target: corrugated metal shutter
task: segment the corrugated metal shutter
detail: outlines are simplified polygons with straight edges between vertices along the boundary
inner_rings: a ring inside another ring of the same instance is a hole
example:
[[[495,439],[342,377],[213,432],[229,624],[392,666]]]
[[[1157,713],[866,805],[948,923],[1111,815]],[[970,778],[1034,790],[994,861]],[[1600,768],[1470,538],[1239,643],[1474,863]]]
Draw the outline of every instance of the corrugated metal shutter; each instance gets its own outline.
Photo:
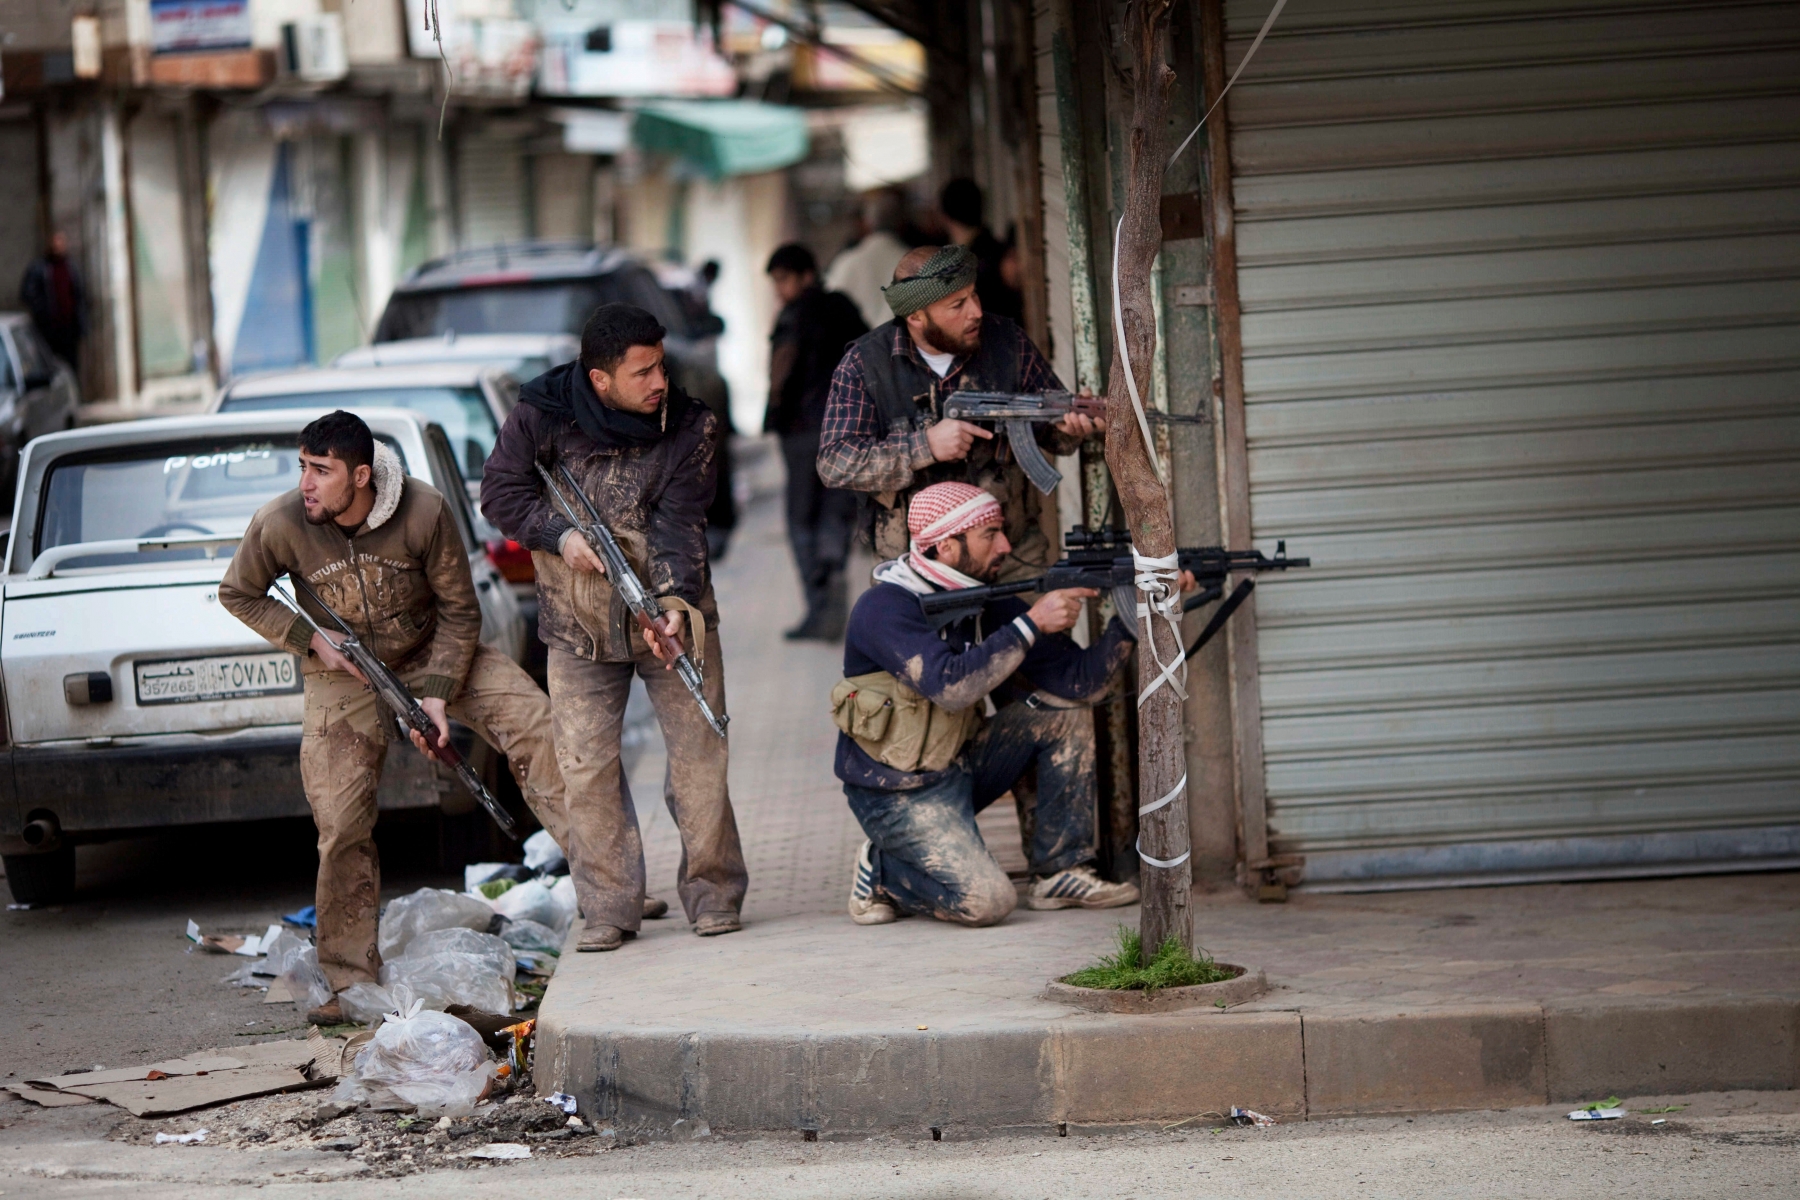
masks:
[[[459,245],[465,249],[521,241],[529,237],[526,167],[521,138],[472,133],[459,139],[456,161]]]
[[[1257,592],[1269,827],[1275,850],[1305,853],[1315,886],[1389,886],[1428,879],[1585,876],[1800,861],[1800,112],[1800,6],[1793,4],[1545,4],[1538,0],[1319,0],[1290,7],[1230,100],[1253,520],[1259,542],[1282,536],[1316,568]],[[1271,4],[1230,3],[1228,64],[1236,65]]]

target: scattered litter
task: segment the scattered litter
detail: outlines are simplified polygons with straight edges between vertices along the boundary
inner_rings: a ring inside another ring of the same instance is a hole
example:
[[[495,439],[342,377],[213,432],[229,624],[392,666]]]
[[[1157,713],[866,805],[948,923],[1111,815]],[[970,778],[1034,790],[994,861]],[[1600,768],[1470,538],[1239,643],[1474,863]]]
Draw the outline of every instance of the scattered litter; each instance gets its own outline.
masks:
[[[1652,1126],[1657,1126],[1666,1124],[1667,1122],[1666,1118],[1656,1118],[1651,1123]]]
[[[350,986],[337,994],[341,1010],[346,1020],[360,1025],[373,1026],[381,1022],[386,1013],[409,1010],[415,998],[410,988],[403,984],[397,984],[391,989],[378,984],[362,982]]]
[[[527,866],[511,863],[490,862],[466,865],[464,869],[464,892],[474,893],[481,884],[501,879],[520,882],[537,877],[537,872]]]
[[[489,1143],[464,1153],[464,1157],[479,1159],[502,1160],[516,1160],[529,1159],[532,1153],[528,1146],[518,1143]]]
[[[555,1092],[544,1098],[545,1102],[557,1106],[566,1114],[574,1115],[577,1111],[577,1098],[573,1095],[561,1092]]]
[[[568,873],[566,856],[561,848],[546,830],[540,830],[525,840],[522,846],[524,865],[543,875],[555,876]]]
[[[481,1035],[464,1021],[440,1012],[422,1010],[417,1000],[407,1014],[391,1013],[356,1058],[354,1066],[340,1084],[334,1098],[343,1101],[363,1101],[379,1105],[390,1097],[427,1109],[464,1117],[475,1110],[476,1103],[487,1095],[496,1073]]]
[[[273,942],[280,928],[272,924],[264,935],[203,935],[197,923],[190,919],[186,926],[186,937],[198,947],[215,953],[240,955],[254,957],[263,953],[265,942]]]
[[[240,1099],[319,1086],[336,1079],[343,1041],[319,1037],[303,1042],[277,1042],[232,1048],[231,1055],[203,1054],[131,1068],[70,1073],[50,1078],[26,1080],[27,1086],[66,1098],[59,1101],[38,1101],[48,1106],[79,1102],[65,1097],[79,1097],[111,1103],[141,1117],[165,1116]]]
[[[1642,1109],[1633,1111],[1645,1115],[1662,1114],[1679,1112],[1686,1108],[1688,1104],[1682,1103]]]
[[[529,881],[508,886],[490,900],[493,909],[510,920],[528,920],[556,928],[561,927],[561,907],[551,888],[541,881],[534,879]],[[495,887],[495,882],[483,885],[483,889]]]
[[[698,1140],[710,1137],[710,1125],[705,1121],[700,1119],[680,1118],[673,1122],[670,1128],[671,1138],[678,1141]]]
[[[1567,1114],[1569,1120],[1603,1120],[1620,1119],[1626,1115],[1618,1096],[1612,1095],[1602,1100],[1589,1103]]]
[[[425,888],[391,901],[381,915],[378,930],[378,948],[383,962],[389,962],[402,956],[412,940],[423,933],[461,927],[486,934],[495,923],[495,910],[483,900],[440,889]]]
[[[1273,1126],[1278,1123],[1275,1119],[1254,1110],[1233,1106],[1229,1112],[1229,1118],[1235,1123],[1241,1126],[1250,1125],[1260,1127]]]
[[[400,985],[408,988],[431,1009],[441,1010],[455,1003],[491,1012],[508,1013],[514,1009],[512,983],[516,968],[514,949],[499,937],[460,927],[423,932],[410,941],[403,956],[384,962],[379,973],[380,984],[391,991]]]
[[[29,911],[40,906],[34,903],[18,902],[10,902],[7,906],[7,911]]]
[[[915,1028],[920,1031],[926,1031],[929,1027],[926,1025],[919,1025]]]
[[[510,890],[518,885],[518,881],[503,877],[488,880],[478,884],[472,890],[475,895],[491,903]]]
[[[316,927],[316,906],[310,905],[298,910],[294,913],[283,915],[282,921],[292,926],[311,929]]]
[[[187,1145],[204,1143],[209,1131],[205,1129],[200,1129],[188,1133],[178,1134],[159,1132],[155,1135],[154,1142],[158,1145],[172,1144]]]

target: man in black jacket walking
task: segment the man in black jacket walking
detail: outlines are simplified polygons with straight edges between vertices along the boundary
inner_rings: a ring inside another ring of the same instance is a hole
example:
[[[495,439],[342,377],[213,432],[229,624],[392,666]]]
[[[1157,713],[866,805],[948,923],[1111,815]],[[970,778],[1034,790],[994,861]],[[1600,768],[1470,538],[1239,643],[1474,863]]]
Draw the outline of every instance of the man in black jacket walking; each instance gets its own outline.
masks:
[[[666,661],[658,640],[639,632],[593,549],[546,496],[536,464],[571,472],[662,609],[661,630],[684,644],[703,673],[705,698],[715,713],[725,713],[722,659],[706,544],[706,510],[714,495],[722,424],[708,408],[669,383],[663,364],[663,328],[650,313],[626,303],[597,308],[583,329],[581,356],[526,384],[485,465],[481,509],[495,525],[533,552],[540,603],[539,630],[549,649],[548,678],[558,758],[567,788],[574,859],[593,863],[592,884],[575,881],[585,925],[578,950],[613,950],[638,930],[644,909],[645,875],[640,830],[623,786],[619,739],[632,676],[643,678],[669,749],[665,798],[682,834],[684,857],[676,885],[687,916],[701,937],[736,931],[748,879],[727,787],[727,751]]]
[[[805,592],[806,613],[799,625],[785,633],[789,639],[836,640],[841,634],[845,617],[844,572],[857,505],[855,493],[823,484],[816,467],[826,400],[834,371],[848,344],[868,331],[853,300],[842,292],[829,292],[819,285],[816,259],[804,245],[790,243],[774,251],[766,270],[783,305],[771,337],[770,390],[764,430],[779,435],[786,469],[786,518],[790,544]]]

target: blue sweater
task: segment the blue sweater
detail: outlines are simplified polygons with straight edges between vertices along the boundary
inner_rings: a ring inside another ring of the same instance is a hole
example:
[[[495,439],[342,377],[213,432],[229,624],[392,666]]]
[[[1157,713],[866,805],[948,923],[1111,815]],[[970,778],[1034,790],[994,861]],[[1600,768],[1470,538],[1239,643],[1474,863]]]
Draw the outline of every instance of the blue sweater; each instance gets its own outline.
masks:
[[[921,610],[917,596],[896,584],[878,583],[863,594],[850,615],[845,638],[844,674],[847,678],[882,670],[894,675],[943,708],[956,712],[979,703],[992,692],[998,704],[1041,690],[1065,699],[1090,703],[1104,694],[1114,673],[1130,654],[1131,637],[1117,618],[1109,623],[1099,643],[1084,650],[1066,634],[1041,634],[1025,615],[1029,606],[1010,596],[988,603],[980,614],[934,632]],[[877,790],[913,790],[935,782],[948,772],[905,772],[882,764],[863,751],[848,734],[840,732],[834,769],[844,783]],[[1014,621],[1021,618],[1036,640],[1032,643]]]

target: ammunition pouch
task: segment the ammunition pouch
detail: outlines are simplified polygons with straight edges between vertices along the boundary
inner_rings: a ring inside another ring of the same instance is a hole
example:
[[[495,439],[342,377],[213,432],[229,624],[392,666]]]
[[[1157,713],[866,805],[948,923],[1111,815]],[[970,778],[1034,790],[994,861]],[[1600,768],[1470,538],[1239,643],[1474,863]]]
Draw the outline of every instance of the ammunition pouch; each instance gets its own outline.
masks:
[[[979,728],[982,717],[980,705],[955,713],[936,705],[889,672],[874,672],[841,680],[831,694],[834,722],[866,753],[884,765],[906,772],[936,772],[948,767]]]

